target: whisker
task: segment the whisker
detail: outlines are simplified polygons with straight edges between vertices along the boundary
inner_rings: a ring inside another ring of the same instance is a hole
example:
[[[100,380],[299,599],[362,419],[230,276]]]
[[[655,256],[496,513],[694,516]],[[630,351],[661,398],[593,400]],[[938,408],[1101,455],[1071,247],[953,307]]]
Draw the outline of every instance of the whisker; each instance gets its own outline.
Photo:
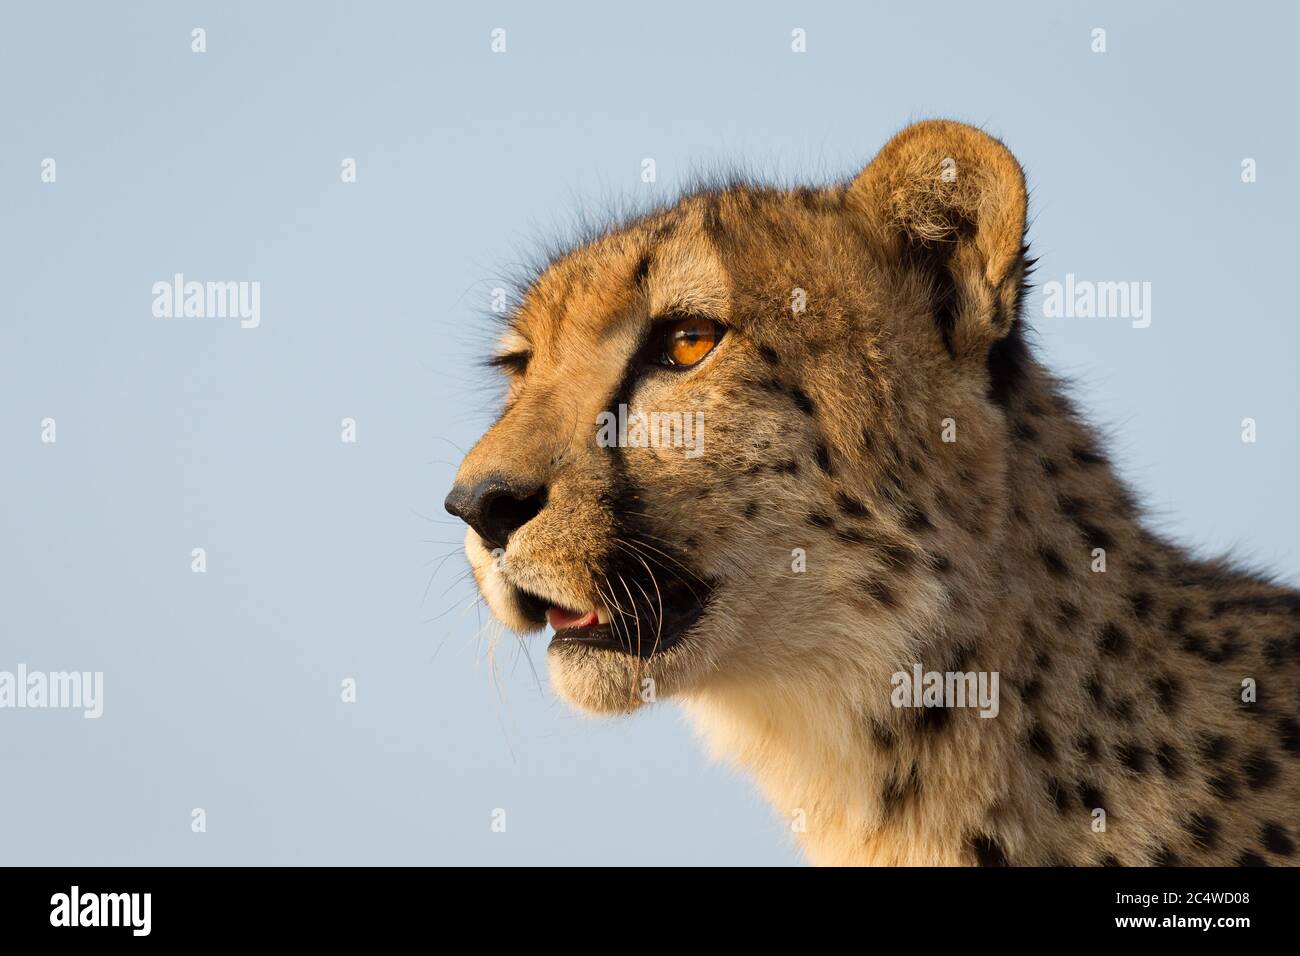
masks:
[[[634,614],[633,618],[636,624],[637,636],[637,641],[636,645],[637,651],[637,656],[640,657],[641,646],[641,634],[640,615],[635,613],[635,602],[625,580],[621,574],[617,574],[616,576],[628,594],[629,601],[633,606],[634,610]]]
[[[462,524],[459,519],[451,518],[435,518],[426,515],[413,509],[408,509],[413,515],[431,523],[451,525]]]
[[[672,568],[665,565],[651,554],[649,559],[678,581],[688,589],[696,600],[700,600],[700,595],[695,589],[691,581],[683,577]],[[635,543],[616,538],[615,544],[644,563],[645,557],[642,552],[637,549]],[[701,584],[708,584],[702,578],[686,570]]]
[[[702,583],[706,583],[703,578],[688,565],[673,555],[653,545],[634,536],[634,540],[642,547],[661,555],[681,568]],[[672,543],[651,533],[637,529],[641,533],[672,547]]]
[[[658,650],[662,634],[664,619],[662,596],[652,569],[644,560],[638,557],[650,578],[651,582],[655,589],[657,601],[656,622],[656,633],[654,646],[652,647],[651,654]],[[648,594],[639,582],[635,582],[645,598],[648,606],[650,603],[650,599]]]

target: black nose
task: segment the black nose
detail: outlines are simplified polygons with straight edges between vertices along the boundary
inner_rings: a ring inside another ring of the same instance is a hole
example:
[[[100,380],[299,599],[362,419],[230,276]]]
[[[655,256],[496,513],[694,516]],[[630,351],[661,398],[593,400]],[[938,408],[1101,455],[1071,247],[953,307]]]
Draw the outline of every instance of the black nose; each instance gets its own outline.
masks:
[[[491,476],[471,486],[456,484],[443,503],[448,512],[464,521],[477,532],[489,548],[504,548],[511,534],[535,517],[545,505],[545,488],[510,480],[499,476]]]

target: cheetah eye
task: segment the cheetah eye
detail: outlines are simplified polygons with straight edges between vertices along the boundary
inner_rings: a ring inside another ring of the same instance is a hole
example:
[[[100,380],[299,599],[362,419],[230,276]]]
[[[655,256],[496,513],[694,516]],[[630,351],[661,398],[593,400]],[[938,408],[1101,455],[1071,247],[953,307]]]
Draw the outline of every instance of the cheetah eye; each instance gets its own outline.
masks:
[[[716,346],[723,336],[724,327],[711,319],[699,317],[686,317],[661,323],[656,331],[659,347],[658,363],[665,366],[682,368],[693,366],[705,358]]]
[[[531,357],[530,353],[523,351],[517,351],[495,355],[488,359],[486,364],[490,367],[503,370],[512,375],[522,376],[527,369]]]

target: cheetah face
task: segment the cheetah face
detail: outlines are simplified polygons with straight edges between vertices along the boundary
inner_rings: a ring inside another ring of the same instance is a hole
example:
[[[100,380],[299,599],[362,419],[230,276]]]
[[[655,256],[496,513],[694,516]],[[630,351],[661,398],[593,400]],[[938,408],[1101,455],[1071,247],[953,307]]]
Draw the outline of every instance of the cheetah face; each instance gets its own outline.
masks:
[[[687,685],[713,665],[732,619],[732,582],[743,579],[745,565],[723,547],[744,521],[749,494],[731,474],[762,438],[739,427],[763,364],[732,319],[727,275],[687,217],[678,212],[599,241],[550,266],[530,290],[492,360],[510,379],[506,407],[500,419],[467,457],[447,507],[470,524],[465,546],[479,587],[496,617],[517,631],[553,630],[548,653],[551,678],[561,693],[586,710],[625,711]]]
[[[982,231],[954,229],[944,255],[919,255],[905,235],[920,211],[931,234],[947,212],[915,204],[895,208],[908,191],[882,179],[878,161],[852,183],[827,189],[782,191],[740,186],[688,196],[670,209],[600,237],[548,265],[528,289],[491,362],[509,379],[504,411],[463,462],[446,508],[467,522],[466,551],[481,593],[497,619],[521,633],[552,628],[547,662],[559,694],[589,712],[625,712],[657,699],[690,696],[720,685],[757,682],[795,667],[813,674],[838,668],[861,652],[896,653],[898,624],[936,611],[925,555],[909,537],[916,509],[903,492],[899,462],[924,454],[905,409],[928,404],[960,413],[974,430],[998,417],[988,392],[987,343],[959,316],[946,326],[935,321],[936,296],[985,305],[983,322],[996,323],[1002,278],[1019,284],[1008,263],[997,286],[975,291],[935,276],[985,267],[987,254],[960,241]],[[932,159],[937,176],[954,154],[974,171],[980,159],[966,141],[941,143]],[[971,205],[971,196],[940,192],[942,202]],[[885,168],[911,171],[916,161],[907,154]]]

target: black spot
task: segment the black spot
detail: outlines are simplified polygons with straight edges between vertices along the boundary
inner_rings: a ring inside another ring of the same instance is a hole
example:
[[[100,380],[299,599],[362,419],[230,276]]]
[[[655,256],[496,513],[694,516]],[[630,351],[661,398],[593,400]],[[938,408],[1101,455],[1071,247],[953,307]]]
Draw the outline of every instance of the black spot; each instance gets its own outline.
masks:
[[[811,416],[814,414],[814,406],[812,401],[806,393],[798,386],[792,386],[790,389],[790,396],[800,410],[805,414]]]
[[[1181,696],[1181,683],[1176,679],[1168,675],[1162,675],[1152,680],[1151,685],[1163,710],[1167,713],[1172,713],[1178,706]]]
[[[984,867],[1005,867],[1009,865],[1006,855],[998,842],[991,837],[983,834],[979,834],[971,838],[970,845],[979,866]]]
[[[832,517],[822,512],[813,512],[807,516],[807,522],[814,527],[823,528],[830,528],[834,527],[834,521]]]
[[[891,726],[878,720],[872,719],[871,724],[872,736],[878,746],[885,750],[892,750],[897,741],[897,733]]]
[[[636,265],[633,276],[633,281],[635,285],[639,286],[645,281],[651,265],[652,257],[648,251],[640,257]]]
[[[1253,789],[1264,789],[1275,783],[1279,774],[1279,767],[1264,750],[1257,750],[1250,755],[1243,767],[1249,786]]]
[[[1221,799],[1228,800],[1236,798],[1238,791],[1238,780],[1227,771],[1217,774],[1208,780],[1207,784],[1212,793]]]
[[[913,506],[909,505],[904,509],[904,517],[905,525],[909,531],[916,533],[932,529],[933,525],[925,512]]]
[[[1190,819],[1186,826],[1187,830],[1199,847],[1205,849],[1212,849],[1218,844],[1219,823],[1217,819],[1206,814],[1197,814]]]
[[[1045,475],[1050,478],[1054,478],[1058,476],[1060,472],[1060,466],[1053,460],[1044,457],[1040,459],[1040,464]]]
[[[1100,645],[1104,653],[1113,656],[1119,656],[1127,651],[1129,640],[1127,635],[1121,627],[1109,622],[1102,630]]]
[[[1105,690],[1099,682],[1097,677],[1094,673],[1085,679],[1084,688],[1095,704],[1099,706],[1105,706],[1106,699]]]
[[[1261,831],[1260,840],[1261,844],[1272,853],[1284,856],[1290,856],[1295,852],[1296,844],[1283,827],[1275,823],[1267,823]]]
[[[918,712],[917,725],[920,730],[927,733],[936,734],[940,733],[947,729],[952,719],[952,709],[945,707],[923,707]]]
[[[1078,789],[1078,796],[1081,804],[1085,810],[1090,811],[1104,806],[1104,799],[1102,793],[1095,785],[1084,783],[1080,783]]]
[[[1077,526],[1086,541],[1090,546],[1106,549],[1114,548],[1114,540],[1111,534],[1105,529],[1088,522],[1079,522]]]
[[[661,243],[669,239],[676,234],[678,223],[677,219],[670,219],[662,222],[654,228],[650,241]]]
[[[883,551],[888,563],[895,568],[901,570],[909,568],[913,565],[916,559],[916,553],[904,545],[896,543],[890,543],[883,546]]]
[[[721,204],[718,196],[714,195],[706,198],[703,207],[703,225],[709,238],[715,246],[724,250],[730,246],[730,237],[722,222],[721,213]]]
[[[752,519],[757,515],[760,509],[758,503],[750,500],[745,506],[743,514],[746,519]]]
[[[1185,606],[1179,605],[1170,610],[1168,622],[1168,629],[1175,634],[1181,634],[1185,626],[1187,618],[1189,614],[1189,609]]]
[[[1152,599],[1150,594],[1144,591],[1132,594],[1129,599],[1134,615],[1140,620],[1146,620],[1153,614]]]
[[[1208,651],[1205,639],[1202,635],[1191,633],[1185,633],[1182,637],[1181,645],[1184,650],[1192,654],[1203,657],[1207,656]]]
[[[1116,749],[1116,754],[1119,761],[1128,769],[1138,773],[1144,773],[1148,770],[1150,754],[1146,749],[1135,743],[1120,744]]]
[[[887,584],[875,579],[862,582],[862,588],[877,604],[890,609],[896,608],[898,604],[897,600],[891,588]],[[946,710],[946,708],[924,708],[922,713],[927,710]]]
[[[866,543],[869,539],[867,535],[857,529],[849,528],[836,528],[835,533],[836,538],[846,543],[853,544],[861,544]]]
[[[1099,751],[1099,746],[1095,737],[1091,735],[1086,735],[1076,739],[1075,746],[1085,758],[1091,760],[1097,758]]]
[[[1225,663],[1238,657],[1242,650],[1242,646],[1238,643],[1227,640],[1216,650],[1206,655],[1206,659],[1212,663],[1217,664]]]
[[[1012,433],[1016,440],[1025,443],[1032,443],[1038,441],[1039,437],[1038,431],[1028,422],[1021,420],[1017,420],[1011,423]]]
[[[842,492],[838,492],[835,497],[835,502],[840,511],[848,516],[858,518],[867,517],[870,513],[864,504]]]
[[[1282,747],[1293,756],[1300,755],[1300,725],[1295,718],[1285,717],[1278,721],[1278,729]]]
[[[1109,713],[1122,721],[1127,721],[1131,719],[1133,708],[1133,700],[1121,697],[1116,699],[1107,705],[1106,709]]]
[[[780,361],[778,353],[772,348],[766,345],[759,346],[759,353],[763,360],[774,367],[779,365]]]
[[[881,796],[883,811],[886,816],[893,816],[907,803],[919,796],[920,782],[916,766],[912,764],[908,774],[901,778],[892,772],[887,775]]]
[[[1100,859],[1099,865],[1103,867],[1117,867],[1122,866],[1120,862],[1115,856],[1107,854]]]
[[[1038,699],[1041,694],[1042,686],[1041,680],[1036,676],[1027,680],[1021,692],[1022,699],[1027,703],[1032,703]]]
[[[1177,867],[1182,865],[1181,859],[1167,847],[1162,847],[1153,858],[1152,865],[1158,867]]]
[[[1063,514],[1072,519],[1080,518],[1088,512],[1090,507],[1086,501],[1076,497],[1065,495],[1058,495],[1057,500],[1057,504],[1058,508]]]
[[[988,396],[995,404],[1006,408],[1024,380],[1032,359],[1019,321],[1014,321],[1008,333],[995,343],[989,350],[986,361],[986,367],[989,377]]]
[[[1253,852],[1248,851],[1241,854],[1236,861],[1235,865],[1239,867],[1260,867],[1269,865],[1265,859]]]
[[[877,484],[880,491],[890,502],[898,503],[903,497],[902,485],[896,474],[890,469],[885,469]]]
[[[1073,602],[1066,600],[1062,600],[1059,604],[1056,613],[1055,618],[1057,622],[1061,627],[1066,628],[1072,627],[1077,621],[1080,613],[1078,606]]]
[[[820,197],[818,191],[810,187],[800,187],[794,190],[793,195],[801,207],[808,211],[821,211],[821,206]]]
[[[1174,778],[1181,776],[1183,765],[1181,753],[1172,745],[1166,742],[1160,745],[1156,753],[1156,759],[1162,771],[1167,777]]]
[[[1286,642],[1283,638],[1272,638],[1264,642],[1263,654],[1267,662],[1274,667],[1278,667],[1284,664],[1289,655],[1289,651]]]
[[[1083,447],[1071,449],[1071,457],[1078,465],[1087,466],[1104,465],[1108,463],[1107,457],[1092,449]]]
[[[1040,546],[1039,551],[1040,558],[1051,573],[1056,576],[1061,577],[1068,575],[1068,568],[1058,552],[1051,548],[1046,546]]]
[[[1056,753],[1054,744],[1049,734],[1040,725],[1036,724],[1031,729],[1027,737],[1030,748],[1044,760],[1051,761],[1055,760]]]
[[[952,567],[950,559],[946,555],[940,554],[930,554],[928,558],[930,566],[936,571],[940,573],[948,573]]]
[[[829,452],[827,448],[823,443],[816,446],[815,455],[816,463],[821,470],[828,475],[832,473],[832,466]]]

